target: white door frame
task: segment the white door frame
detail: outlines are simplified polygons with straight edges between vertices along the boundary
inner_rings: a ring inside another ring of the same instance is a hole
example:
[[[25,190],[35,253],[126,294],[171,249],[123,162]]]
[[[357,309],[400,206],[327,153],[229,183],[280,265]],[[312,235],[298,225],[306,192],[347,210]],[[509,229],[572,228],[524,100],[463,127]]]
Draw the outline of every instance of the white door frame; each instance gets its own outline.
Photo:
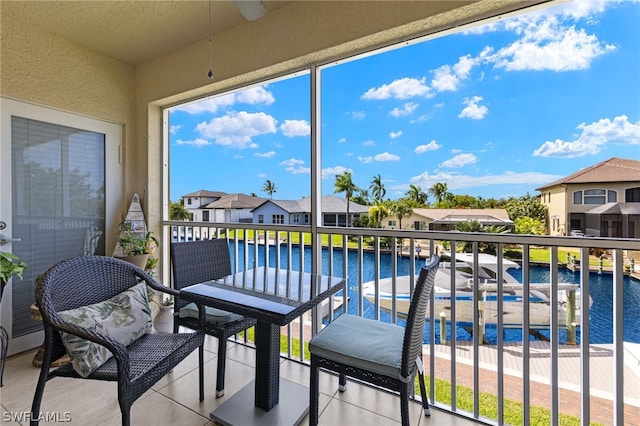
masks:
[[[5,236],[19,238],[12,235],[12,195],[13,191],[11,171],[11,117],[16,116],[100,133],[105,135],[105,176],[106,200],[105,213],[106,251],[115,246],[115,231],[119,216],[120,202],[122,198],[122,167],[119,154],[122,142],[123,126],[116,124],[29,103],[6,98],[0,97],[0,189],[0,221],[6,222],[6,228],[0,232]],[[8,351],[9,355],[27,350],[39,346],[42,342],[44,334],[42,331],[12,339],[12,294],[10,281],[5,289],[0,306],[0,323],[8,332],[10,341]],[[0,246],[1,251],[12,252],[12,244],[10,243]]]

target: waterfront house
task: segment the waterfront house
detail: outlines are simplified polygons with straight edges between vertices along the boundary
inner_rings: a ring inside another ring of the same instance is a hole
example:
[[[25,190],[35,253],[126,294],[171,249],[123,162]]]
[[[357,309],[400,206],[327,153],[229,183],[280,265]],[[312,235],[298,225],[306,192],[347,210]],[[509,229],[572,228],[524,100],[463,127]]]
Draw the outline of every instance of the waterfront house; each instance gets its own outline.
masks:
[[[204,207],[218,200],[227,195],[225,192],[217,191],[199,190],[182,196],[183,204],[186,210],[189,212],[191,221],[209,221],[208,214],[209,216],[209,211]]]
[[[504,209],[447,209],[425,208],[414,208],[410,217],[402,219],[403,229],[429,230],[444,231],[455,230],[457,224],[469,221],[476,221],[485,226],[492,226],[490,225],[502,226],[509,231],[513,231],[514,225],[513,221],[509,219],[508,212]],[[391,216],[383,221],[383,227],[397,229],[397,218]]]
[[[299,200],[279,200],[267,199],[252,211],[253,215],[253,223],[264,224],[311,225],[312,206],[310,197],[304,197]],[[347,204],[346,199],[331,195],[326,195],[321,197],[322,213],[322,226],[346,226],[347,210]],[[350,201],[349,208],[350,224],[354,224],[361,216],[368,213],[369,207]]]
[[[640,238],[640,160],[619,158],[611,158],[538,188],[540,201],[548,208],[549,214],[548,228],[550,235],[579,235],[624,238]]]
[[[264,198],[237,193],[223,196],[217,200],[210,203],[202,207],[202,221],[206,222],[225,223],[223,222],[251,223],[253,217],[252,210],[264,202]]]

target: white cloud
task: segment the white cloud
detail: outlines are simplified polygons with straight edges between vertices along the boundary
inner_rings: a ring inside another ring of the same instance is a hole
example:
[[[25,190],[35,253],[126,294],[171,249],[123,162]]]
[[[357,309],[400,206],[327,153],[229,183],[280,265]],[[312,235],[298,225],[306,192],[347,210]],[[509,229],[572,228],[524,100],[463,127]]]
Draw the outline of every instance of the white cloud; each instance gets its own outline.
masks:
[[[569,71],[587,69],[595,58],[616,49],[616,46],[604,44],[598,40],[597,36],[588,34],[584,29],[577,29],[573,26],[567,26],[558,21],[558,16],[550,16],[539,21],[531,22],[524,28],[518,28],[522,33],[522,37],[510,45],[495,52],[486,51],[484,57],[486,61],[494,63],[497,68],[503,68],[508,71],[534,70]]]
[[[608,144],[635,145],[640,145],[640,120],[634,123],[630,122],[627,116],[623,115],[614,118],[613,121],[607,118],[588,124],[582,123],[576,127],[581,131],[576,140],[572,141],[566,141],[559,139],[546,142],[533,152],[534,156],[547,157],[572,158],[595,154],[599,152]]]
[[[501,174],[476,176],[464,175],[452,172],[440,172],[433,175],[427,171],[410,179],[410,183],[421,186],[424,188],[429,188],[438,182],[446,183],[449,191],[471,188],[491,186],[514,185],[543,185],[561,178],[561,176],[536,172],[517,172],[507,171]]]
[[[477,157],[470,153],[466,153],[462,154],[459,154],[446,161],[442,162],[439,166],[445,168],[460,168],[468,165],[477,163],[478,161]]]
[[[501,31],[514,34],[518,39],[506,47],[499,49],[488,46],[477,56],[467,55],[460,57],[455,64],[445,64],[430,71],[433,75],[430,87],[426,82],[426,78],[399,78],[388,84],[368,89],[360,99],[404,99],[420,96],[430,98],[438,92],[459,90],[463,82],[471,77],[474,67],[484,64],[508,71],[542,70],[561,71],[570,71],[588,68],[594,59],[611,51],[616,50],[616,46],[600,41],[596,35],[588,34],[585,29],[577,29],[575,25],[571,25],[571,20],[587,19],[590,23],[596,15],[615,2],[611,1],[584,0],[569,2],[559,7],[554,7],[481,26],[465,32],[465,34],[478,34],[495,31]],[[400,114],[402,109],[394,109],[392,114]],[[484,79],[484,71],[480,70],[479,78]],[[500,78],[499,74],[493,78]],[[475,111],[476,115],[482,111]]]
[[[432,97],[431,89],[426,85],[426,79],[402,78],[403,79],[398,79],[389,84],[384,84],[377,88],[371,88],[361,96],[361,99],[373,100],[396,99],[405,99],[418,96],[425,97]]]
[[[200,138],[198,138],[194,140],[177,140],[176,143],[178,145],[189,145],[194,146],[198,148],[200,148],[204,146],[211,145],[211,144],[212,143],[207,140]]]
[[[258,157],[269,158],[273,157],[277,154],[276,153],[275,151],[268,151],[270,152],[260,153],[255,153],[254,155]]]
[[[389,135],[391,139],[395,139],[401,136],[403,132],[401,130],[397,132],[391,132]]]
[[[242,112],[230,112],[221,117],[217,117],[208,122],[202,122],[196,126],[196,130],[203,136],[214,140],[215,144],[241,149],[258,146],[252,141],[252,137],[276,132],[277,119],[263,112],[255,113]]]
[[[240,103],[255,105],[269,105],[276,101],[272,93],[266,90],[265,86],[257,86],[239,92],[229,93],[224,95],[197,101],[177,107],[175,111],[184,111],[190,114],[197,114],[205,112],[210,113],[215,113],[220,109]]]
[[[431,84],[433,89],[439,92],[448,91],[457,91],[461,85],[462,81],[468,79],[474,66],[478,63],[478,59],[474,58],[470,55],[466,55],[459,58],[458,62],[452,66],[448,65],[444,65],[432,71],[435,74]]]
[[[452,67],[454,71],[456,76],[460,78],[465,79],[469,78],[472,68],[477,64],[477,59],[472,58],[471,55],[466,55],[459,58],[458,62]]]
[[[398,161],[400,160],[400,157],[396,155],[388,153],[389,152],[383,152],[385,153],[381,153],[374,156],[362,157],[358,157],[358,160],[362,162],[363,163],[371,163],[375,161],[377,162]]]
[[[449,65],[444,65],[432,71],[434,72],[434,77],[432,81],[432,87],[439,92],[446,91],[456,91],[460,82],[459,78],[455,74],[452,69]]]
[[[272,93],[265,89],[266,86],[256,86],[236,93],[236,98],[238,102],[243,103],[255,105],[269,105],[276,101]]]
[[[427,144],[420,145],[415,148],[414,151],[417,154],[422,154],[426,152],[431,151],[437,150],[441,148],[441,145],[436,142],[436,140],[432,140]]]
[[[310,174],[310,167],[304,167],[304,161],[299,159],[292,158],[281,162],[278,164],[285,166],[285,170],[293,174]]]
[[[366,117],[366,113],[363,111],[354,111],[350,112],[345,113],[350,116],[353,119],[358,120],[362,120]]]
[[[170,133],[173,135],[177,134],[179,130],[184,126],[180,125],[171,125],[170,128]]]
[[[338,166],[334,167],[326,168],[322,169],[322,178],[324,179],[335,178],[335,176],[342,174],[345,172],[353,172],[352,169],[341,166]]]
[[[308,121],[304,120],[285,120],[283,124],[280,127],[281,132],[287,137],[304,136],[310,136],[310,125]]]
[[[483,100],[483,98],[479,96],[475,96],[472,98],[465,98],[463,102],[466,106],[460,113],[457,117],[464,118],[469,118],[479,120],[485,117],[488,112],[488,108],[483,105],[479,105],[477,104]]]
[[[375,141],[371,140],[367,140],[362,143],[363,146],[376,146],[376,145]]]
[[[413,113],[419,106],[419,104],[412,102],[408,102],[410,103],[406,103],[401,107],[403,108],[394,108],[389,114],[395,117],[398,117],[407,116]]]
[[[344,138],[340,138],[338,141],[338,143],[343,144],[341,143],[346,143],[347,141],[347,139],[343,137]]]

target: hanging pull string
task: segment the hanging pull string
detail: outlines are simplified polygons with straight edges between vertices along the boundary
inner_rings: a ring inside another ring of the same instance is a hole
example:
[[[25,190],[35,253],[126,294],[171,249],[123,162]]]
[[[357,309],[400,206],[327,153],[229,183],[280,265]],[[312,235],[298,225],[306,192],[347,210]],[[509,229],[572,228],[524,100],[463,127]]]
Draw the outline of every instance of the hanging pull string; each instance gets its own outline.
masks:
[[[209,5],[208,3],[209,11],[208,16],[209,32],[209,41],[208,39],[209,47],[209,69],[208,76],[211,80],[214,76],[212,69],[212,55],[211,34],[211,0],[209,0]]]

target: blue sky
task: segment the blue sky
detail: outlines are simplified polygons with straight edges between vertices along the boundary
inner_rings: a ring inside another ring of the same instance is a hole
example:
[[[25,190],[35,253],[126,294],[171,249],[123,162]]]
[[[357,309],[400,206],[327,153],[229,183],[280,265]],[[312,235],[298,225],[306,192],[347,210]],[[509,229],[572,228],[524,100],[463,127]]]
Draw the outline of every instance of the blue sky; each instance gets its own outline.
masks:
[[[640,160],[640,1],[601,1],[579,0],[471,29],[323,68],[321,74],[322,194],[334,194],[335,175],[350,170],[355,184],[365,189],[379,173],[387,191],[385,198],[397,199],[405,195],[410,184],[419,185],[426,192],[436,182],[446,183],[450,193],[499,198],[537,193],[536,188],[610,158],[620,157]],[[175,108],[170,115],[171,200],[201,189],[269,196],[261,190],[267,178],[276,184],[275,199],[297,199],[310,195],[310,75],[303,74],[215,97]]]

